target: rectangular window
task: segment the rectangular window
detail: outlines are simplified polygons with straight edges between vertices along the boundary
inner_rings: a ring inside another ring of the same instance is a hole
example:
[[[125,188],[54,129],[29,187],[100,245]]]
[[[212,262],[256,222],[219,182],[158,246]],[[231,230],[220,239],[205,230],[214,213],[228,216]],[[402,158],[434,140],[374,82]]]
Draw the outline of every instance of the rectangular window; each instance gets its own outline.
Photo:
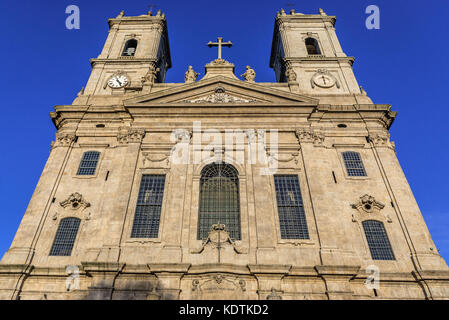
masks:
[[[140,187],[132,231],[131,238],[157,238],[158,236],[161,212],[165,182],[165,175],[143,175]]]
[[[367,176],[361,157],[359,153],[357,152],[343,152],[342,154],[348,176],[352,176],[359,177]]]
[[[281,237],[283,239],[309,239],[309,236],[302,197],[300,190],[299,181],[297,175],[277,175],[274,177],[280,225]]]
[[[80,219],[76,218],[66,218],[61,220],[51,249],[50,256],[70,256],[74,245],[80,224]]]
[[[77,175],[95,175],[96,170],[98,162],[100,156],[100,152],[93,151],[89,151],[84,153],[78,170]]]

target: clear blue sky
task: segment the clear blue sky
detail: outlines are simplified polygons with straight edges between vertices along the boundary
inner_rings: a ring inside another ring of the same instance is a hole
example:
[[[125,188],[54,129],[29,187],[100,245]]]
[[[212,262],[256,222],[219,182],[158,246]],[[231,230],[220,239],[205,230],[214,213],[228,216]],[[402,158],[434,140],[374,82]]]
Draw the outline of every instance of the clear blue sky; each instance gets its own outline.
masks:
[[[449,43],[446,39],[449,2],[432,0],[424,1],[389,0],[351,1],[345,0],[301,1],[295,0],[265,1],[176,1],[170,0],[124,1],[112,0],[70,1],[60,0],[20,1],[2,0],[0,4],[2,41],[0,56],[2,63],[0,80],[2,117],[0,139],[3,155],[0,159],[2,169],[1,180],[0,256],[8,249],[37,183],[48,156],[55,131],[48,114],[55,105],[70,104],[80,89],[85,85],[91,70],[89,59],[98,56],[108,33],[107,18],[114,17],[124,8],[127,15],[146,14],[152,2],[166,13],[173,66],[167,74],[167,82],[182,82],[188,64],[203,74],[205,64],[216,58],[216,49],[210,49],[204,44],[221,36],[235,44],[232,49],[224,48],[224,58],[236,64],[236,74],[242,74],[246,65],[252,66],[257,73],[257,82],[275,82],[274,72],[268,67],[275,13],[283,6],[288,12],[288,4],[293,2],[296,12],[316,13],[321,6],[330,15],[338,15],[337,31],[345,53],[356,57],[354,68],[358,80],[375,103],[391,104],[399,114],[391,130],[392,140],[396,142],[398,156],[436,244],[444,258],[449,261],[449,190],[448,178],[449,142],[447,130],[449,78],[448,61]],[[379,5],[381,12],[381,29],[368,31],[365,27],[365,8],[371,4]],[[79,5],[81,12],[81,30],[67,30],[65,26],[65,8],[71,4]]]

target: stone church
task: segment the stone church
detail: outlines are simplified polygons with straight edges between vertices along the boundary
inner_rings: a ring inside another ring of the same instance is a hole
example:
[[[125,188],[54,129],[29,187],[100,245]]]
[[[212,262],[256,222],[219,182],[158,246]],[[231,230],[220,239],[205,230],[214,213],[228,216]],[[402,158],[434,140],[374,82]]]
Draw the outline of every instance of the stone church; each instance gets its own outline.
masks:
[[[109,20],[109,32],[103,50],[97,58],[91,59],[92,72],[86,84],[71,105],[59,105],[49,114],[57,130],[47,162],[13,242],[0,262],[0,299],[139,299],[449,299],[449,269],[437,250],[397,158],[389,130],[396,116],[390,105],[373,103],[358,83],[353,72],[354,58],[345,54],[336,35],[336,18],[321,10],[315,15],[281,11],[275,17],[269,66],[275,71],[276,83],[258,82],[255,70],[248,66],[242,77],[234,74],[234,65],[221,57],[233,44],[227,39],[204,39],[219,58],[206,64],[202,76],[187,65],[184,81],[168,84],[164,78],[172,65],[165,13],[126,16],[124,12]]]

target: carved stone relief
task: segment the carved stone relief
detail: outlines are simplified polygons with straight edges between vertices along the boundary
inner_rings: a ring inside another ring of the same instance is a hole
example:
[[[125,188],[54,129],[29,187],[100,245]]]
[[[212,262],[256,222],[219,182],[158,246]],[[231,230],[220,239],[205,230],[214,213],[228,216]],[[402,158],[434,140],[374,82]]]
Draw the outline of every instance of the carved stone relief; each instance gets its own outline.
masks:
[[[145,135],[145,130],[143,129],[135,129],[133,128],[121,127],[118,134],[117,139],[120,145],[121,144],[136,143],[140,143],[143,139]]]
[[[295,131],[295,134],[297,138],[300,143],[312,143],[316,146],[324,146],[324,143],[325,137],[323,134],[303,129],[299,129]]]
[[[206,300],[204,299],[242,300],[246,298],[246,281],[238,277],[219,273],[217,274],[213,274],[206,277],[192,280],[192,298],[197,299]]]
[[[252,99],[245,99],[234,96],[227,94],[225,88],[221,87],[216,87],[215,90],[214,94],[208,95],[210,96],[190,100],[186,100],[185,102],[190,103],[247,103],[256,102],[256,100]]]
[[[372,196],[366,194],[360,197],[359,201],[350,206],[358,211],[358,215],[352,214],[352,221],[356,223],[359,219],[363,219],[368,216],[373,216],[373,217],[377,216],[381,214],[381,210],[384,209],[385,205],[378,201]],[[387,214],[385,217],[387,222],[391,223],[392,221],[390,217]]]

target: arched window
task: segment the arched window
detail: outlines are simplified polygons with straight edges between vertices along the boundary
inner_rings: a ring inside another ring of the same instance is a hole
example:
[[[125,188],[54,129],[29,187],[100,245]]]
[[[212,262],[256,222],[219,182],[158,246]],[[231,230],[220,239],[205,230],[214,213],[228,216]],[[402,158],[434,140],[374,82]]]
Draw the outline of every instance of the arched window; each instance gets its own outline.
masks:
[[[126,42],[122,55],[123,56],[134,56],[137,48],[138,42],[138,41],[134,39],[131,39]]]
[[[371,254],[373,260],[395,260],[395,258],[387,235],[384,226],[382,222],[374,220],[367,220],[362,223],[365,234],[369,247]]]
[[[158,238],[161,212],[165,182],[165,175],[143,175],[141,182],[135,215],[132,229],[131,238]]]
[[[319,47],[318,42],[316,39],[312,38],[308,37],[310,38],[305,39],[305,44],[309,55],[321,55],[321,52]]]
[[[347,151],[349,152],[343,152],[342,154],[344,162],[347,172],[348,176],[367,176],[361,157],[359,153],[357,152]]]
[[[198,240],[205,239],[213,224],[224,224],[232,239],[241,240],[240,219],[239,186],[238,171],[231,165],[224,163],[214,163],[204,167],[201,173],[200,186],[198,232]]]
[[[100,156],[100,152],[94,151],[84,152],[77,174],[78,175],[95,175],[96,170],[98,162]]]
[[[71,218],[65,218],[61,220],[50,252],[50,256],[70,256],[76,239],[81,220],[77,218],[69,217]]]

